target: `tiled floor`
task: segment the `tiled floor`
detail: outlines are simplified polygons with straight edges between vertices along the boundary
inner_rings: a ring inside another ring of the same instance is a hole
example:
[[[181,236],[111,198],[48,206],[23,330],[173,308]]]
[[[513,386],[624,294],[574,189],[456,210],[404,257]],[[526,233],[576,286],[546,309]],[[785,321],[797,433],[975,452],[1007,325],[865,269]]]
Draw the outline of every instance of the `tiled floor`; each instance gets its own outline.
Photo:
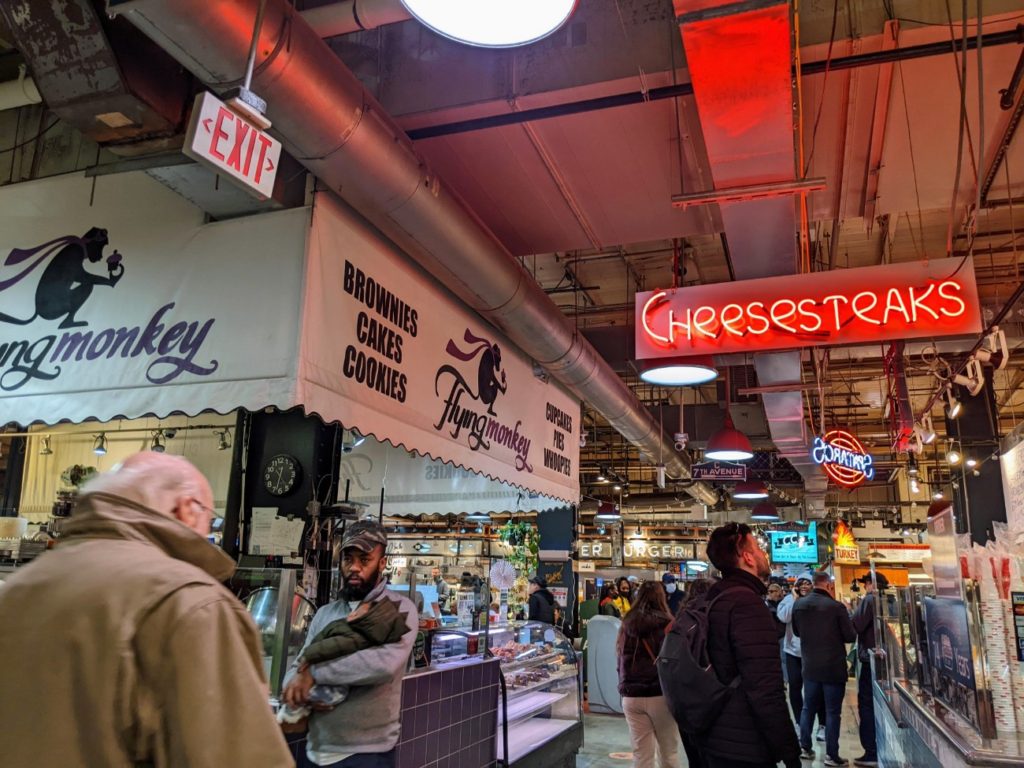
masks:
[[[614,715],[585,714],[584,747],[577,757],[577,768],[627,768],[632,765],[628,727],[623,716]],[[856,715],[856,683],[851,681],[844,704],[840,742],[840,754],[851,761],[863,753],[858,736],[858,723]],[[806,761],[802,763],[805,768],[822,768],[824,753],[821,743],[816,743],[815,748],[818,755],[814,762]],[[681,763],[686,766],[685,756],[680,747]]]

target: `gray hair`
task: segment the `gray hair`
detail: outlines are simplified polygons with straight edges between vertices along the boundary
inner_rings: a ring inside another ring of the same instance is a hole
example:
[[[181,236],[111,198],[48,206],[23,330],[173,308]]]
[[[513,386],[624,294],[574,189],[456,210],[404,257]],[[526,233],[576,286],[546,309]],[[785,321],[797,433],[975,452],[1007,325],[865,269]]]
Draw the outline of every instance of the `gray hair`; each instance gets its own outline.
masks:
[[[812,584],[815,588],[826,585],[832,582],[832,577],[826,572],[816,572],[813,576]]]
[[[111,494],[133,501],[162,514],[169,514],[183,497],[202,498],[203,491],[209,489],[208,482],[194,465],[182,457],[149,451],[144,451],[133,455],[111,469],[86,483],[81,492],[82,497],[97,493]]]

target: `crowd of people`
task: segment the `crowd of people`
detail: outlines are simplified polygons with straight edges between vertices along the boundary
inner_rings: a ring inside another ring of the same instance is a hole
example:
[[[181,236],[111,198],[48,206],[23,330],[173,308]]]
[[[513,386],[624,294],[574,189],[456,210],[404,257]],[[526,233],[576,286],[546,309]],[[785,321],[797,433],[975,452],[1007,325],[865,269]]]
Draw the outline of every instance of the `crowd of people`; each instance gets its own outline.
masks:
[[[847,646],[856,641],[859,656],[858,697],[859,734],[864,753],[852,763],[868,768],[878,765],[869,656],[875,645],[873,591],[888,587],[883,575],[861,577],[867,596],[852,615],[835,597],[833,578],[824,571],[796,579],[795,585],[772,575],[769,562],[748,525],[732,523],[713,530],[706,547],[709,560],[722,575],[720,580],[703,579],[687,582],[682,590],[672,574],[632,589],[628,578],[602,586],[600,614],[622,617],[618,640],[619,687],[637,768],[680,768],[680,743],[691,768],[765,768],[782,763],[788,768],[816,759],[816,744],[823,744],[825,766],[845,766],[850,763],[839,754],[842,708],[849,674]],[[695,657],[702,652],[718,681],[729,689],[709,726],[693,733],[672,716],[672,687],[693,683],[675,679],[658,665],[660,649],[674,623],[687,622],[691,625],[706,621],[705,647],[692,649]]]
[[[0,656],[19,662],[8,669],[0,699],[0,752],[12,766],[227,766],[290,768],[296,763],[268,705],[259,635],[241,603],[222,584],[234,570],[234,562],[206,540],[213,515],[211,486],[189,461],[167,454],[144,451],[84,486],[60,547],[8,578],[0,592]],[[711,532],[706,555],[723,578],[692,581],[683,590],[673,575],[638,585],[624,577],[601,588],[600,613],[622,619],[617,648],[620,693],[638,767],[679,768],[681,745],[691,768],[794,768],[815,757],[814,726],[818,723],[826,766],[847,765],[838,750],[842,705],[847,683],[847,645],[856,639],[862,663],[857,692],[863,755],[853,762],[859,766],[877,766],[870,670],[865,662],[875,643],[873,600],[864,599],[852,617],[836,597],[827,573],[772,586],[769,562],[748,526],[732,522]],[[306,719],[305,764],[358,768],[394,768],[400,730],[401,688],[419,623],[415,604],[386,587],[387,532],[375,521],[361,521],[347,526],[341,544],[341,594],[316,613],[301,652],[289,671],[281,697],[289,719]],[[555,602],[542,577],[530,587],[529,615],[557,622]],[[680,689],[696,684],[713,691],[707,701],[690,699],[703,718],[680,717]],[[662,657],[666,635],[679,636],[679,629],[700,629],[676,659]],[[663,662],[683,661],[689,653],[693,675],[672,677]],[[887,586],[883,578],[862,577],[868,596]],[[46,738],[38,738],[40,723],[46,723]]]

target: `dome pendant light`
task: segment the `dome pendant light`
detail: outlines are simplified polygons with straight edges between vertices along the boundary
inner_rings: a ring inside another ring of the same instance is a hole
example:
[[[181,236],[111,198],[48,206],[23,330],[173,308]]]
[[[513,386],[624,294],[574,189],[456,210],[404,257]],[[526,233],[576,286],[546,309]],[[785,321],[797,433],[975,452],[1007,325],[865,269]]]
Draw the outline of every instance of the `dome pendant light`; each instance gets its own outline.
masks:
[[[743,461],[753,458],[753,453],[750,441],[744,434],[735,428],[731,416],[727,410],[724,427],[714,434],[709,440],[704,454],[706,458],[719,461]]]
[[[689,357],[675,357],[638,361],[637,365],[640,378],[645,382],[659,386],[697,386],[712,381],[719,376],[710,356],[691,356]]]
[[[762,501],[753,508],[751,515],[751,520],[756,521],[776,521],[781,518],[775,506],[768,501]]]
[[[95,436],[93,451],[95,455],[101,456],[107,454],[107,439],[104,432]]]
[[[708,441],[704,456],[709,459],[720,461],[743,461],[753,458],[753,453],[750,441],[743,433],[736,429],[733,423],[730,411],[730,400],[731,386],[729,372],[727,367],[725,381],[725,422],[724,427],[714,434]]]
[[[743,499],[747,500],[764,499],[768,498],[769,493],[764,484],[758,481],[748,481],[738,483],[732,493],[733,499]]]

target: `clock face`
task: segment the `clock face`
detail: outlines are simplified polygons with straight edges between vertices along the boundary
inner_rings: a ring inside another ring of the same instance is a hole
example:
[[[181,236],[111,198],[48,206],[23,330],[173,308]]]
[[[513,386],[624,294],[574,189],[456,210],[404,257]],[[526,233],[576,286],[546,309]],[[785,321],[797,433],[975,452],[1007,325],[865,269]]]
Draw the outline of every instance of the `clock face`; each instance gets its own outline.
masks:
[[[288,454],[281,454],[270,458],[263,471],[263,480],[266,491],[275,496],[283,496],[295,489],[301,478],[301,468],[298,460]]]

